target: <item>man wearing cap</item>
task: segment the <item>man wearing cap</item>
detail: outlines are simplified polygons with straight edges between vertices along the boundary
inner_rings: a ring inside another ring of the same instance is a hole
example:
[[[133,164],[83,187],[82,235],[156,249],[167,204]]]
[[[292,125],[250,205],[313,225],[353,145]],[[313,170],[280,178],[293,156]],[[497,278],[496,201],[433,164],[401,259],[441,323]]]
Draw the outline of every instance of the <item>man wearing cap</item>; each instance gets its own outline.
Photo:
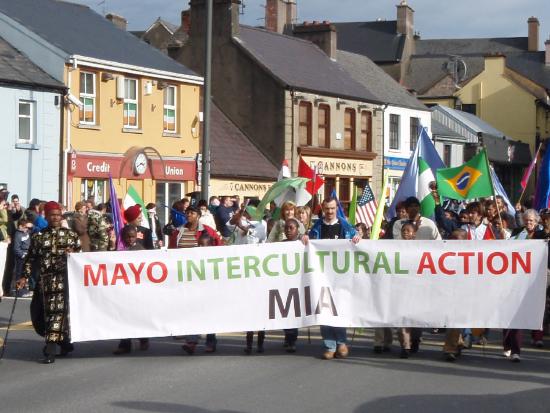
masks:
[[[38,287],[35,293],[43,292],[45,320],[45,345],[43,363],[48,364],[55,362],[56,345],[61,346],[61,355],[66,355],[74,349],[70,342],[67,312],[68,292],[65,288],[67,284],[67,253],[77,252],[81,250],[79,237],[74,231],[61,227],[62,217],[61,207],[57,202],[51,201],[44,205],[45,217],[48,223],[47,227],[32,235],[30,247],[24,265],[23,277],[17,281],[18,288],[23,287],[32,274],[33,266],[38,265],[40,270],[40,279]]]
[[[128,225],[131,225],[135,227],[137,232],[137,242],[142,245],[144,249],[150,250],[154,250],[154,245],[151,230],[145,227],[141,226],[142,219],[142,215],[141,206],[138,204],[130,207],[124,211],[124,217]]]

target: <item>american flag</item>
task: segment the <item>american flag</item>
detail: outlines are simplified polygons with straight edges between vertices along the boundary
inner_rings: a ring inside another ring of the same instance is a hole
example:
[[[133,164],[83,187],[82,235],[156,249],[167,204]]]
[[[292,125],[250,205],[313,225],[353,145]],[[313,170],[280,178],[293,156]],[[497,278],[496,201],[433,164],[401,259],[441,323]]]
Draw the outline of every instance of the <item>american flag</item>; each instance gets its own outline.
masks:
[[[377,203],[375,199],[372,191],[368,183],[366,183],[361,196],[359,200],[357,205],[356,216],[356,223],[364,223],[368,227],[372,227],[375,218],[377,207]]]

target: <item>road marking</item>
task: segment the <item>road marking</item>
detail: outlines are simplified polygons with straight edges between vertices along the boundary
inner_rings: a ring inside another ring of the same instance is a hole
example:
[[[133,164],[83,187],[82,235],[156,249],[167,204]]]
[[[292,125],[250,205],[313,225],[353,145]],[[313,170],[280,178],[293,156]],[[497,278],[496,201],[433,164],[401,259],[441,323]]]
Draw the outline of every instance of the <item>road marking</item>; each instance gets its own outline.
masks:
[[[32,323],[31,321],[27,321],[20,323],[16,324],[12,324],[10,328],[11,331],[18,331],[33,330]],[[0,330],[7,330],[7,325],[0,327]]]

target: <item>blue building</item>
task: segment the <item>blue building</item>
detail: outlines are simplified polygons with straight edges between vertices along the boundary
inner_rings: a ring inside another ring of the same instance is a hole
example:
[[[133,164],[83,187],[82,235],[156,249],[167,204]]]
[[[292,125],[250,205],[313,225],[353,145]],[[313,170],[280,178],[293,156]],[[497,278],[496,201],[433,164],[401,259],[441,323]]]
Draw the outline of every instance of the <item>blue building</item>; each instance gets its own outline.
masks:
[[[62,130],[62,98],[66,89],[64,85],[47,74],[35,65],[25,56],[0,37],[0,109],[1,138],[0,143],[0,163],[1,167],[0,186],[6,186],[11,194],[18,194],[22,203],[26,205],[33,198],[48,200],[59,200],[60,176],[60,161]]]

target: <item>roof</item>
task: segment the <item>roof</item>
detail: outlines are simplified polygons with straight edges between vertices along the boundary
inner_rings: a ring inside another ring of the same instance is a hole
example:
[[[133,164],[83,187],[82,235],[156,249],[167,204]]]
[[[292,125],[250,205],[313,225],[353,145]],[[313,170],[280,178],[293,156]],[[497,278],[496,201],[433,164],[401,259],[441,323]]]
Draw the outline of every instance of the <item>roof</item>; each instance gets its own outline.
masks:
[[[355,22],[333,23],[336,28],[338,33],[337,46],[338,50],[343,50],[367,56],[374,61],[378,63],[387,62],[395,62],[400,61],[405,43],[405,36],[397,33],[397,23],[394,19],[393,21]]]
[[[450,74],[445,65],[450,61],[450,56],[434,56],[428,55],[420,56],[416,55],[411,58],[410,64],[404,77],[404,84],[409,89],[416,90],[419,95],[425,95],[437,83]],[[466,65],[466,76],[462,83],[466,82],[480,73],[484,70],[484,56],[470,56],[462,58]],[[455,91],[454,89],[448,93],[439,95],[452,95]]]
[[[469,129],[476,134],[480,133],[497,137],[503,137],[507,135],[505,133],[493,127],[493,126],[474,115],[466,112],[455,109],[450,108],[442,105],[436,105],[433,110],[440,110],[445,113],[449,115]]]
[[[337,60],[350,74],[352,78],[364,85],[364,87],[376,95],[380,101],[396,106],[400,106],[414,109],[430,111],[425,105],[412,95],[402,86],[367,57],[349,52],[339,50],[337,53]]]
[[[437,136],[439,136],[451,138],[463,139],[465,140],[466,138],[445,125],[436,119],[432,118],[431,129],[432,127],[432,135]]]
[[[275,180],[278,174],[278,169],[248,138],[214,103],[211,112],[211,174],[215,176],[220,176],[239,177],[253,179],[270,179]]]
[[[314,44],[308,41],[260,29],[241,25],[239,34],[235,38],[236,43],[246,51],[262,66],[287,87],[291,87],[302,90],[340,97],[344,97],[373,102],[381,102],[376,96],[351,77],[349,73],[340,65],[331,59],[319,48]]]
[[[118,28],[112,23],[86,6],[57,0],[0,0],[0,12],[16,21],[48,42],[70,55],[79,55],[114,62],[175,73],[195,76],[194,72],[140,40],[130,33]]]
[[[0,38],[0,82],[13,83],[30,86],[56,89],[58,90],[65,89],[65,85],[56,80],[34,64],[24,55],[13,47],[4,39]]]
[[[415,41],[415,55],[432,55],[441,56],[458,55],[462,56],[475,55],[484,55],[492,53],[504,53],[526,51],[528,44],[528,37],[517,37],[515,38],[485,38],[463,39],[420,39]]]
[[[550,66],[545,65],[545,51],[535,52],[511,53],[506,56],[506,63],[507,67],[517,72],[546,89],[550,89]]]

